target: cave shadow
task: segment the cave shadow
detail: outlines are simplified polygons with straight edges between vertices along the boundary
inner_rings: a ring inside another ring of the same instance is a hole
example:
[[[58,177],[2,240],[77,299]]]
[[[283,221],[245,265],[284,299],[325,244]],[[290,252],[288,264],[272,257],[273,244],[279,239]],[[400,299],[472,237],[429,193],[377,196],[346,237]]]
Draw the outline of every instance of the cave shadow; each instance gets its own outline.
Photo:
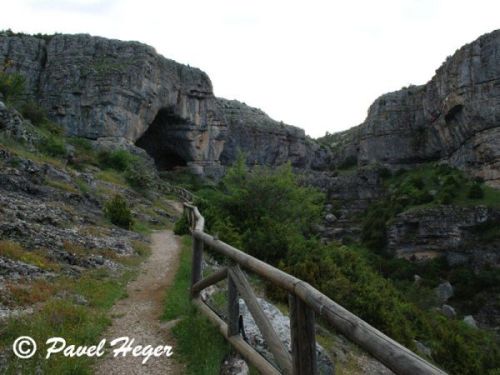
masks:
[[[179,127],[187,124],[186,120],[181,118],[168,108],[160,109],[152,123],[146,131],[135,143],[135,145],[145,150],[153,159],[158,170],[163,171],[171,171],[180,169],[186,167],[188,161],[185,154],[186,150],[181,139],[180,135],[182,131]]]

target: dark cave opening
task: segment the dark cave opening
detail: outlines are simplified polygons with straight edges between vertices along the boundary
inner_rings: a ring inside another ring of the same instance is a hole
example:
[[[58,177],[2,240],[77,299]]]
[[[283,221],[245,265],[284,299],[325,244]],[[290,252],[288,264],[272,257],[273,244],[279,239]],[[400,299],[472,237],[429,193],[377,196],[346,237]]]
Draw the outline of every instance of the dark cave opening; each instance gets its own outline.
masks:
[[[186,141],[180,136],[183,132],[178,128],[187,122],[178,116],[169,108],[164,108],[159,111],[154,120],[144,134],[135,142],[136,146],[142,148],[154,159],[157,169],[163,171],[169,171],[181,168],[187,166],[187,158],[185,154],[187,148],[182,144]]]
[[[454,106],[447,112],[445,116],[445,120],[446,124],[449,124],[454,123],[459,121],[462,116],[463,106],[464,105],[459,104]]]

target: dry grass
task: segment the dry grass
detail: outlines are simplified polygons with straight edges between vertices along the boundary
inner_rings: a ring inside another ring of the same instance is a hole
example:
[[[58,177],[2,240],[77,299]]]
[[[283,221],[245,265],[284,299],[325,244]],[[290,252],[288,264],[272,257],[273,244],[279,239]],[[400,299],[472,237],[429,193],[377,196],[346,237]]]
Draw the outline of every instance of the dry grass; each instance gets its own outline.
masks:
[[[39,279],[32,282],[24,284],[15,283],[9,283],[5,286],[12,301],[15,305],[22,306],[31,305],[47,301],[50,297],[56,293],[59,288],[57,284],[43,279]]]
[[[65,250],[73,255],[80,257],[82,257],[90,254],[89,250],[78,244],[67,241],[64,241],[63,246]]]
[[[72,193],[79,194],[80,192],[78,188],[71,184],[66,182],[54,180],[46,179],[45,182],[46,185],[57,189],[60,190]]]
[[[0,256],[2,256],[14,260],[22,261],[22,262],[34,265],[42,269],[47,270],[56,271],[60,269],[60,266],[52,261],[44,254],[42,250],[32,251],[28,251],[19,244],[15,242],[6,240],[0,240]]]

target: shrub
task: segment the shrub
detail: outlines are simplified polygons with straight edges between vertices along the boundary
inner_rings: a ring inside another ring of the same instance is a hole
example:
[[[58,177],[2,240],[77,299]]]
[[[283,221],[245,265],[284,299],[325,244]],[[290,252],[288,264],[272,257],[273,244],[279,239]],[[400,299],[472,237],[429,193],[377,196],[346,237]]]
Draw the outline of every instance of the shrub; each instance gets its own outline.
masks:
[[[84,138],[75,137],[69,139],[69,143],[74,147],[74,154],[70,161],[71,164],[77,169],[82,169],[86,165],[91,165],[98,166],[97,156],[94,150],[90,141]]]
[[[190,233],[190,229],[188,219],[186,213],[183,213],[183,214],[180,219],[177,220],[174,227],[174,233],[177,235],[183,235],[188,234]]]
[[[121,172],[126,171],[135,159],[135,157],[128,152],[124,150],[116,150],[114,151],[103,151],[99,152],[98,157],[99,163],[103,169],[110,168]]]
[[[39,146],[40,150],[44,153],[50,156],[57,157],[65,157],[67,153],[65,144],[63,139],[53,135],[49,135],[43,140]]]
[[[22,98],[25,94],[25,77],[18,73],[12,73],[0,72],[0,92],[3,96],[5,101],[12,103],[16,102]]]
[[[456,195],[456,193],[454,189],[448,185],[447,185],[440,191],[438,195],[437,200],[438,203],[446,205],[451,204]]]
[[[357,165],[358,159],[357,161],[357,156],[353,155],[351,155],[345,159],[338,165],[338,169],[348,169],[353,167]]]
[[[116,194],[114,198],[106,203],[104,211],[106,217],[114,224],[121,227],[126,229],[130,229],[133,224],[132,212],[129,208],[127,203],[123,196]]]
[[[152,187],[154,184],[154,176],[150,169],[145,166],[143,162],[135,161],[126,169],[125,177],[130,186],[137,189],[141,190],[145,190]]]
[[[475,182],[476,183],[473,183],[469,189],[467,194],[468,198],[473,199],[482,199],[484,196],[484,192],[480,184]]]
[[[380,178],[384,179],[388,179],[388,178],[392,177],[392,173],[391,170],[385,167],[381,167],[379,170],[379,174]]]
[[[307,237],[313,234],[312,229],[321,216],[321,209],[324,195],[314,189],[300,185],[289,164],[274,169],[263,167],[256,167],[251,170],[247,168],[244,157],[240,156],[234,166],[229,169],[221,184],[222,191],[201,191],[200,195],[207,198],[206,202],[201,201],[201,208],[204,213],[210,231],[214,229],[220,231],[219,236],[228,240],[244,243],[244,250],[272,264],[277,264],[281,258],[285,257],[293,234],[298,233]]]
[[[46,123],[48,121],[46,111],[36,103],[32,101],[28,101],[22,105],[21,109],[21,113],[23,117],[30,120],[34,125],[39,126]]]

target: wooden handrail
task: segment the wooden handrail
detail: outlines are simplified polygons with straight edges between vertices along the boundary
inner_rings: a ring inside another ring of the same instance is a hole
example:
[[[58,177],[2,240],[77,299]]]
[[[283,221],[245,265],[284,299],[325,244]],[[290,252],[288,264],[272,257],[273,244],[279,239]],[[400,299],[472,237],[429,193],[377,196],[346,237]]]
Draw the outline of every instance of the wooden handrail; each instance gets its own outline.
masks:
[[[281,287],[290,293],[293,367],[290,372],[297,375],[310,375],[318,373],[315,361],[315,349],[314,314],[322,317],[338,331],[372,355],[398,375],[419,375],[423,374],[442,375],[446,373],[373,327],[335,302],[307,283],[233,247],[204,232],[205,221],[197,207],[189,203],[183,205],[189,212],[187,216],[191,223],[193,242],[193,258],[192,291],[197,292],[191,295],[195,298],[201,284],[206,287],[210,283],[201,281],[201,269],[203,248],[206,244],[214,251],[228,258],[236,264],[256,274],[277,286]],[[268,342],[278,363],[285,373],[290,373],[283,355],[276,350],[276,343]],[[234,268],[230,268],[228,273],[241,295],[242,289],[241,277],[234,274]],[[223,334],[230,341],[236,336],[228,336],[227,325]],[[214,283],[222,279],[218,276],[209,280]],[[249,358],[242,352],[244,356],[254,364],[255,358]],[[203,304],[199,299],[195,299],[196,305]],[[238,342],[235,348],[242,347]],[[253,313],[260,314],[256,308]],[[207,309],[201,309],[205,314]],[[245,288],[251,288],[247,284]]]

